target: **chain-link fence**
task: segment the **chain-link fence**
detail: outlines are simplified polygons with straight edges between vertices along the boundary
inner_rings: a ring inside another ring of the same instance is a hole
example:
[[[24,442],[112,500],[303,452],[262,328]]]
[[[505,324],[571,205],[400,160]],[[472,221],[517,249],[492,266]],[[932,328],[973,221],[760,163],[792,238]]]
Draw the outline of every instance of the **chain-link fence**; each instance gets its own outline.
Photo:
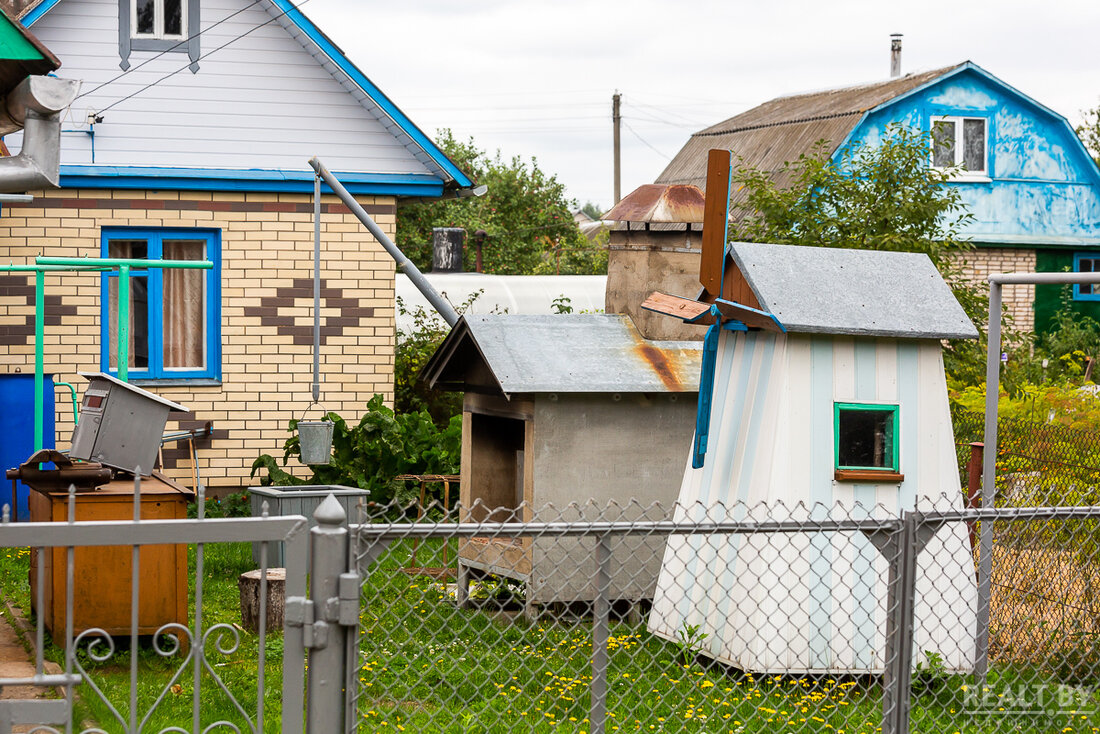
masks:
[[[1094,684],[1095,671],[1100,665],[1100,525],[1093,519],[1067,523],[1040,521],[993,524],[993,568],[991,580],[990,654],[1004,663],[1054,672],[1069,683]],[[996,505],[1001,508],[1032,506],[1062,507],[1100,505],[1100,435],[1046,422],[1000,418],[998,424],[998,448],[996,460]],[[960,411],[953,416],[964,483],[974,472],[974,462],[980,468],[983,447],[970,448],[982,439],[984,416]]]
[[[1095,731],[1100,715],[1093,689],[1100,666],[1079,644],[1093,629],[1084,612],[1047,621],[1032,617],[1044,644],[1037,648],[1030,637],[1008,634],[1001,608],[1028,599],[999,592],[993,599],[990,670],[983,679],[974,674],[980,635],[977,572],[967,524],[982,516],[962,511],[958,495],[919,503],[916,511],[895,515],[884,507],[720,504],[664,509],[654,506],[540,508],[528,522],[494,515],[492,523],[447,522],[479,514],[476,508],[417,524],[389,524],[381,507],[352,530],[362,585],[357,670],[349,688],[358,731],[467,731],[902,732]],[[1021,526],[1033,537],[1090,538],[1100,510],[1065,508],[996,522],[998,527]],[[1053,567],[1018,550],[1011,559],[1002,544],[994,567],[1023,566],[1050,587],[1081,571],[1077,565]],[[1081,542],[1076,556],[1100,561]]]

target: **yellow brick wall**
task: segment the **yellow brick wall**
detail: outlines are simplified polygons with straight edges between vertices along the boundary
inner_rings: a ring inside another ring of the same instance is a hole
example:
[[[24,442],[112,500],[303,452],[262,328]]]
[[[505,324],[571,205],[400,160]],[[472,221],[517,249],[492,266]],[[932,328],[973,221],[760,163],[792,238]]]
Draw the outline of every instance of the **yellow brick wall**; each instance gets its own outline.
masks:
[[[229,193],[65,190],[39,192],[33,204],[15,207],[5,205],[0,216],[0,256],[6,262],[32,263],[35,256],[100,257],[102,227],[215,228],[221,230],[221,385],[141,385],[192,410],[196,421],[213,421],[218,436],[199,450],[198,468],[205,484],[212,488],[248,486],[251,462],[263,452],[280,458],[288,420],[303,415],[311,401],[312,339],[300,344],[255,312],[283,294],[278,316],[292,316],[295,327],[312,328],[312,290],[288,304],[285,290],[297,280],[313,278],[313,221],[310,195]],[[323,200],[337,210],[322,215],[322,275],[327,288],[340,289],[337,307],[322,302],[322,317],[345,317],[340,335],[330,335],[321,349],[322,405],[350,420],[358,419],[372,395],[379,392],[392,405],[394,336],[394,262],[366,230],[333,196]],[[46,276],[46,296],[61,296],[61,323],[46,326],[45,371],[84,389],[77,371],[100,371],[100,275],[67,273]],[[0,347],[4,372],[34,372],[33,336],[18,344],[9,337]],[[396,233],[393,197],[358,197],[391,238]],[[57,390],[57,446],[67,450],[73,427],[71,405],[66,391]],[[23,298],[0,297],[0,324],[23,324],[32,309]],[[190,460],[182,459],[165,472],[191,487]],[[357,323],[348,322],[342,308],[355,303]],[[256,211],[264,203],[294,211]],[[316,418],[321,412],[314,406],[308,416]],[[179,430],[171,419],[166,430]],[[300,466],[294,473],[308,475]]]
[[[1036,267],[1036,257],[1034,249],[978,247],[958,257],[965,275],[988,290],[988,276],[995,273],[1018,272],[1034,272]],[[1034,331],[1034,285],[1005,285],[1002,292],[1003,303],[1007,312],[1013,319],[1013,329],[1018,332],[1027,333]]]

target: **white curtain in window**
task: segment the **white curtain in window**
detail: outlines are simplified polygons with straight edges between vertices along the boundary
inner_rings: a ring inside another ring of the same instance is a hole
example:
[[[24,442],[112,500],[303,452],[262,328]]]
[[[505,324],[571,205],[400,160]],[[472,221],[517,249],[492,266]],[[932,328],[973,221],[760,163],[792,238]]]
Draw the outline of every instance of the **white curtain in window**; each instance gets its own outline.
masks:
[[[162,272],[163,294],[163,366],[167,369],[193,369],[205,367],[205,281],[207,270],[165,268]],[[205,240],[164,240],[162,248],[162,258],[166,260],[201,260],[205,258]]]

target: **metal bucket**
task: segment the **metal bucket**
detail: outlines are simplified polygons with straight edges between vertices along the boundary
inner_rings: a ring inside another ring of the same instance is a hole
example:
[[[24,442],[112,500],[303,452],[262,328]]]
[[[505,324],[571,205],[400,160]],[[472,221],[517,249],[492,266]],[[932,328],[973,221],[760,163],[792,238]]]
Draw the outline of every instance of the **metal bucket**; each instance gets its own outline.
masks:
[[[334,423],[330,421],[299,421],[297,427],[299,438],[301,463],[309,465],[326,465],[331,463],[331,452]]]

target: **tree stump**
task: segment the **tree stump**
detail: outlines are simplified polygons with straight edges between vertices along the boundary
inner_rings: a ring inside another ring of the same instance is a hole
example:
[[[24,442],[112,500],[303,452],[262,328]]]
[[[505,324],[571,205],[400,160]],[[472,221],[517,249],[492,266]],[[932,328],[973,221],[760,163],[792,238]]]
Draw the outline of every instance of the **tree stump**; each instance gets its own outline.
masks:
[[[268,568],[267,574],[266,632],[281,632],[284,624],[285,610],[285,584],[286,572],[285,568]],[[260,608],[260,581],[261,571],[257,569],[241,574],[238,581],[240,596],[242,626],[249,631],[258,632]]]

